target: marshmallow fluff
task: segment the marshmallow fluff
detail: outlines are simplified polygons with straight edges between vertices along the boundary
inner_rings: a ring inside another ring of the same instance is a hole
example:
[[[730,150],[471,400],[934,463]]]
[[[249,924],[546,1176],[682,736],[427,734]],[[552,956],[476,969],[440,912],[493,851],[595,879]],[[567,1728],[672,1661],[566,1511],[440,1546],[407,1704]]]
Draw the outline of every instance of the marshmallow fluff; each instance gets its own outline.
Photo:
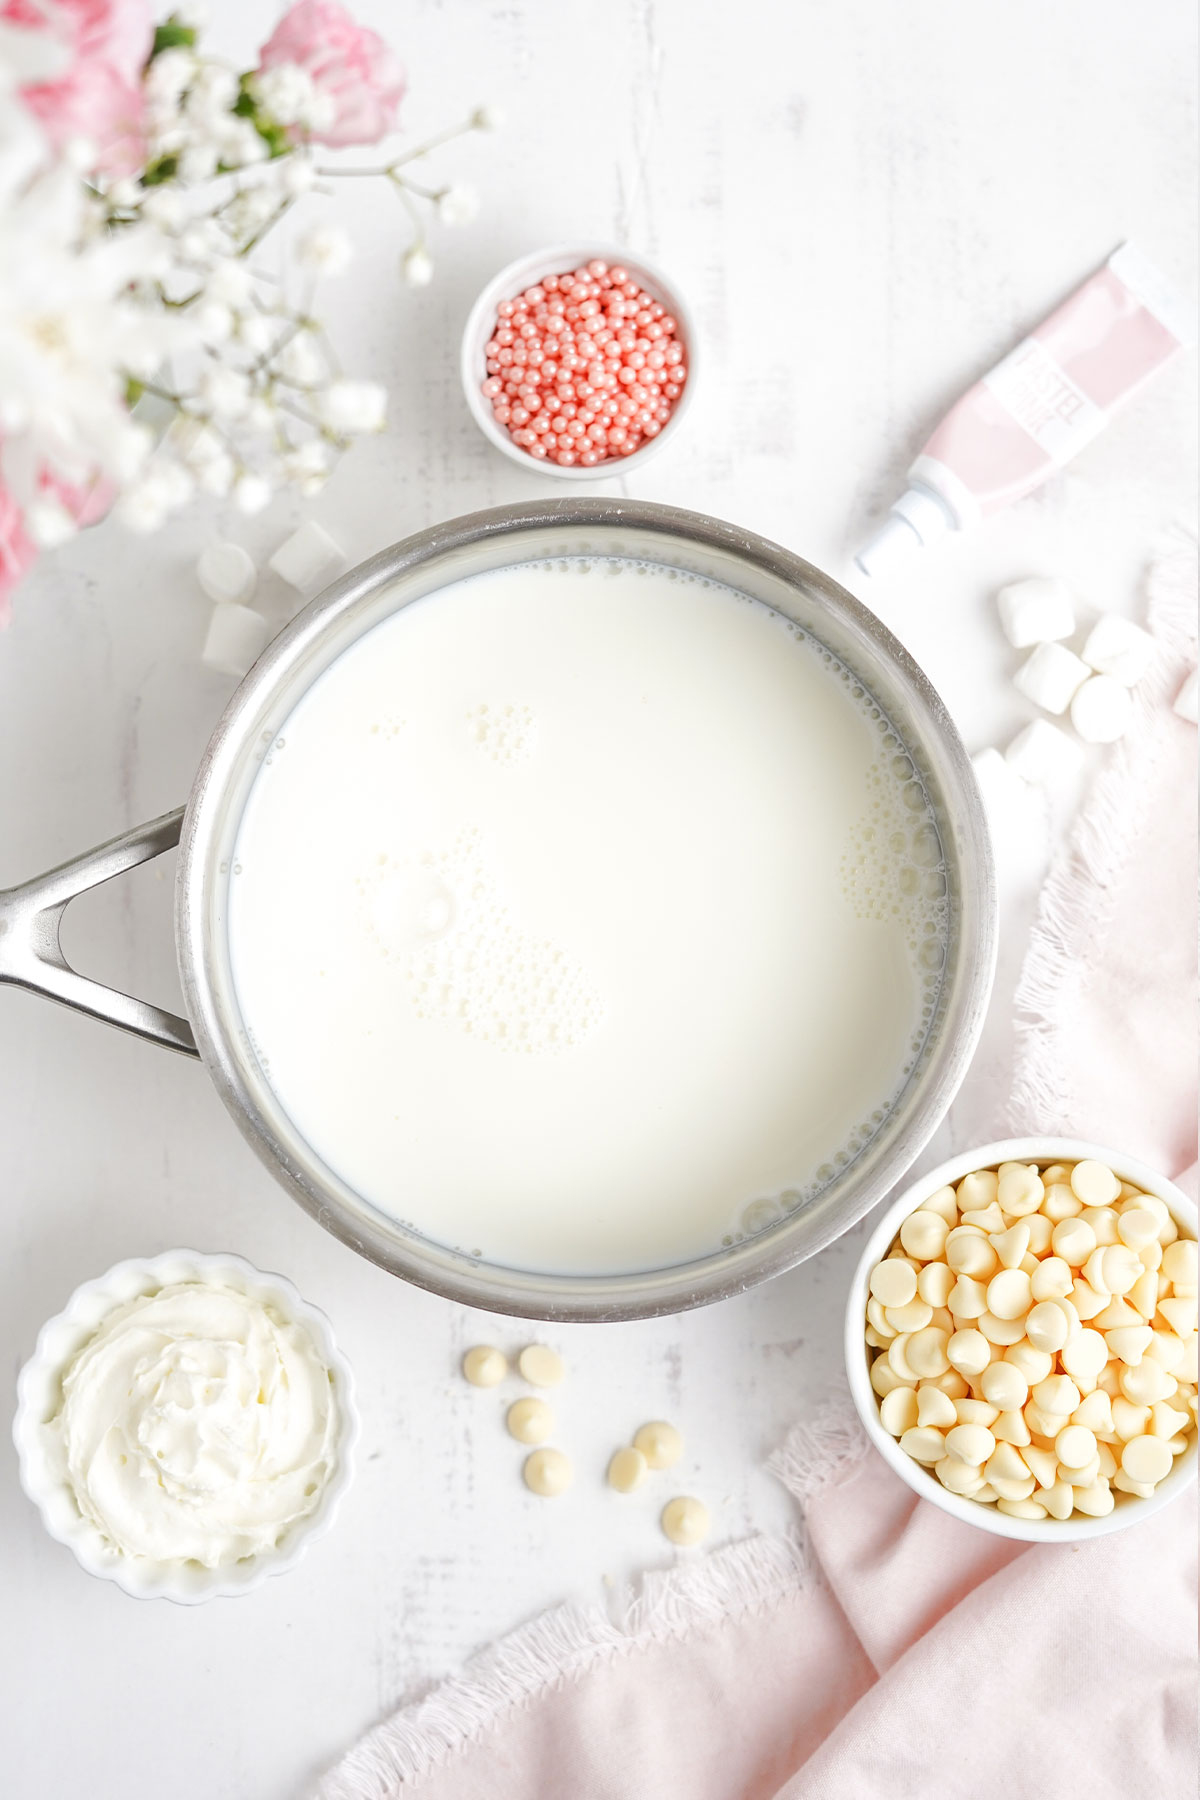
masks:
[[[51,1454],[84,1517],[123,1555],[170,1563],[192,1560],[215,1569],[275,1547],[290,1525],[314,1513],[333,1467],[339,1426],[331,1374],[307,1328],[260,1300],[218,1283],[179,1282],[115,1306],[79,1351],[63,1376],[61,1406],[46,1426]]]
[[[605,558],[572,558],[473,575],[396,611],[348,648],[302,698],[278,735],[249,795],[229,873],[230,969],[249,1040],[279,1101],[313,1150],[370,1205],[428,1238],[499,1264],[552,1273],[607,1274],[669,1266],[738,1242],[807,1203],[871,1140],[911,1074],[936,1006],[946,952],[946,864],[927,793],[898,734],[870,693],[817,640],[761,603],[682,570]]]

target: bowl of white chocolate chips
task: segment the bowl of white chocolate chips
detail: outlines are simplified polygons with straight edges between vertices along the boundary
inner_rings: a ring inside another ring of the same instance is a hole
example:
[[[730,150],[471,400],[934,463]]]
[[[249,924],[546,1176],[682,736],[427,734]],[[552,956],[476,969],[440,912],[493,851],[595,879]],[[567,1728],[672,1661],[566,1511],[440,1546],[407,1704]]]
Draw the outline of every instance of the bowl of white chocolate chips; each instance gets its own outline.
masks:
[[[1078,1140],[1027,1138],[968,1151],[930,1172],[885,1211],[867,1243],[852,1284],[846,1319],[846,1369],[857,1410],[874,1445],[918,1494],[966,1522],[1008,1537],[1045,1542],[1075,1540],[1125,1528],[1178,1496],[1197,1473],[1197,1218],[1195,1206],[1172,1183],[1130,1158]]]

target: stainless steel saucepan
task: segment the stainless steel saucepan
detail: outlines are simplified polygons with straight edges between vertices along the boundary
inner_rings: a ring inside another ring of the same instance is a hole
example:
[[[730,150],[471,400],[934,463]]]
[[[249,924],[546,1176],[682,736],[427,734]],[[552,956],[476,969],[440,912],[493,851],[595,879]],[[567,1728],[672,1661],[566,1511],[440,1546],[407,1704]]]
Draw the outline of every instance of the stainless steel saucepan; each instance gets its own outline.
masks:
[[[380,553],[324,591],[275,639],[235,693],[206,751],[186,806],[0,896],[0,982],[16,983],[202,1062],[237,1124],[270,1170],[318,1222],[351,1247],[399,1276],[460,1302],[527,1317],[568,1320],[614,1320],[670,1313],[732,1295],[813,1255],[853,1224],[902,1177],[942,1119],[967,1069],[979,1036],[994,970],[996,931],[995,885],[985,816],[968,758],[942,702],[913,658],[859,601],[801,558],[734,526],[674,508],[622,500],[568,499],[497,508],[434,527]],[[951,913],[948,959],[941,997],[921,1058],[875,1138],[809,1204],[754,1236],[686,1265],[623,1276],[549,1276],[501,1267],[443,1247],[393,1221],[348,1187],[307,1145],[272,1093],[248,1040],[232,983],[226,926],[228,879],[236,833],[259,763],[303,693],[346,647],[391,612],[470,574],[532,560],[589,554],[646,559],[719,580],[772,606],[814,634],[860,677],[892,719],[926,783],[946,855]],[[178,844],[176,938],[186,1017],[180,1017],[91,981],[68,966],[58,941],[61,914],[74,896]]]

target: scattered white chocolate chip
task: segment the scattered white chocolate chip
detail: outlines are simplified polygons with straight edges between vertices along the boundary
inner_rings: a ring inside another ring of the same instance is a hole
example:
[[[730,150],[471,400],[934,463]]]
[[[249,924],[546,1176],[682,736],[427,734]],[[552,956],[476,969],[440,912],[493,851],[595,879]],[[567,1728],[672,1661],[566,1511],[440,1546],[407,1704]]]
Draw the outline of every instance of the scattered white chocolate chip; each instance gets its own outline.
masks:
[[[1072,1165],[1012,1163],[972,1173],[907,1216],[888,1255],[870,1273],[868,1344],[876,1354],[869,1370],[883,1428],[949,1492],[1000,1508],[1014,1518],[1105,1517],[1114,1507],[1149,1497],[1196,1438],[1198,1245],[1181,1231],[1164,1202],[1121,1180],[1097,1158]]]
[[[1187,676],[1180,688],[1173,703],[1173,711],[1186,721],[1196,724],[1200,705],[1200,671],[1193,669]]]
[[[1110,676],[1101,674],[1089,677],[1077,690],[1070,702],[1071,721],[1077,733],[1086,742],[1104,744],[1115,742],[1127,732],[1132,716],[1132,701],[1129,689]]]
[[[200,587],[209,598],[219,604],[248,602],[253,596],[257,583],[257,571],[253,560],[244,548],[234,543],[219,540],[207,546],[197,558],[196,573]]]
[[[1114,679],[1126,687],[1133,687],[1144,677],[1154,659],[1157,649],[1156,641],[1151,634],[1125,617],[1115,614],[1102,614],[1091,628],[1081,652],[1082,658],[1092,669]]]
[[[502,1381],[508,1372],[508,1362],[506,1356],[493,1346],[482,1345],[469,1348],[462,1359],[462,1374],[471,1385],[479,1387],[492,1387]]]
[[[672,1425],[664,1421],[651,1421],[641,1426],[633,1437],[633,1447],[643,1455],[649,1468],[656,1470],[669,1468],[679,1461],[683,1453],[683,1439],[678,1430]]]
[[[523,1348],[518,1357],[518,1368],[522,1378],[534,1386],[547,1388],[561,1384],[565,1375],[565,1368],[562,1359],[554,1349],[542,1344],[532,1344]]]
[[[240,678],[246,674],[258,658],[271,636],[271,626],[261,614],[240,604],[231,602],[218,604],[214,609],[201,655],[202,663],[216,671]]]
[[[708,1534],[711,1524],[709,1510],[704,1503],[692,1497],[680,1496],[669,1500],[661,1513],[661,1526],[664,1533],[672,1543],[681,1546],[692,1546],[703,1540]]]
[[[573,1468],[567,1456],[557,1449],[546,1448],[533,1451],[523,1464],[523,1478],[527,1487],[536,1494],[543,1497],[557,1497],[569,1487],[573,1478]]]
[[[638,1449],[626,1446],[615,1451],[608,1465],[607,1478],[609,1486],[621,1493],[629,1493],[641,1486],[647,1477],[648,1465],[645,1457]]]
[[[1091,674],[1088,665],[1058,642],[1043,642],[1036,647],[1014,677],[1014,682],[1020,692],[1048,713],[1060,715],[1066,711],[1074,695]]]
[[[518,1441],[530,1445],[537,1445],[545,1443],[554,1430],[554,1416],[550,1407],[543,1401],[535,1397],[526,1397],[517,1400],[509,1408],[506,1415],[506,1427],[510,1435]]]
[[[1005,585],[997,593],[996,600],[1001,626],[1009,642],[1018,649],[1069,637],[1075,630],[1075,608],[1070,590],[1058,579],[1033,577]]]
[[[303,593],[313,593],[345,565],[347,560],[343,551],[322,527],[314,521],[305,521],[269,558],[269,567],[291,586]]]
[[[1025,782],[1033,786],[1049,787],[1063,781],[1079,769],[1083,754],[1078,742],[1048,720],[1039,718],[1032,721],[1015,736],[1004,752],[1006,762]]]

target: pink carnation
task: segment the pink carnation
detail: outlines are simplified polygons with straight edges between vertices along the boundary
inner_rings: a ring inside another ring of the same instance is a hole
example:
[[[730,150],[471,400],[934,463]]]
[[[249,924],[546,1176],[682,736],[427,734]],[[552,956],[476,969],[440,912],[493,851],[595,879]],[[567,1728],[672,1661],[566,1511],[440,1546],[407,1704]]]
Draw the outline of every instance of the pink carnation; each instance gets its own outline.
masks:
[[[287,63],[306,69],[318,93],[334,104],[334,116],[331,124],[309,135],[332,146],[376,143],[395,127],[397,110],[405,88],[403,69],[379,34],[358,24],[335,0],[296,0],[260,51],[259,67],[264,70]]]
[[[140,79],[154,37],[149,0],[0,0],[0,19],[27,31],[48,33],[66,50],[69,60],[61,76],[24,87],[20,96],[56,146],[71,138],[87,138],[97,147],[96,168],[114,176],[134,173],[144,164],[143,107]]]
[[[11,621],[11,594],[37,559],[39,552],[26,530],[23,513],[15,498],[0,478],[0,630]],[[70,484],[43,467],[36,482],[38,496],[57,501],[81,528],[96,522],[108,511],[113,499],[113,489],[108,482],[98,477],[82,485]]]

